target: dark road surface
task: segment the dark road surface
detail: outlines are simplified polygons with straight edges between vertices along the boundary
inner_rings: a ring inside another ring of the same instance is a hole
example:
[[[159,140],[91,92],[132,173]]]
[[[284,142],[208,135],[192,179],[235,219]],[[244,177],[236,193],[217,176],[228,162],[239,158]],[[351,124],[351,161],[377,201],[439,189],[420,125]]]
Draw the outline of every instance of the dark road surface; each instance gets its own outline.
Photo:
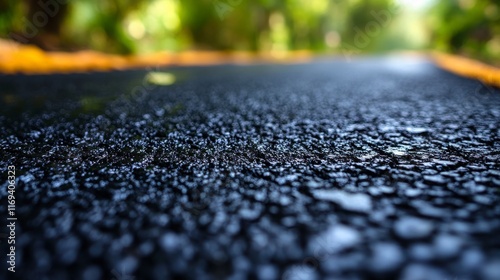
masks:
[[[1,175],[2,261],[7,248],[7,165],[16,166],[16,274],[10,273],[4,260],[0,279],[287,279],[380,279],[431,280],[500,279],[500,91],[443,71],[426,62],[400,58],[368,58],[350,62],[319,62],[303,65],[222,66],[168,69],[178,80],[171,86],[143,85],[144,71],[42,76],[0,76],[1,115],[0,120]]]

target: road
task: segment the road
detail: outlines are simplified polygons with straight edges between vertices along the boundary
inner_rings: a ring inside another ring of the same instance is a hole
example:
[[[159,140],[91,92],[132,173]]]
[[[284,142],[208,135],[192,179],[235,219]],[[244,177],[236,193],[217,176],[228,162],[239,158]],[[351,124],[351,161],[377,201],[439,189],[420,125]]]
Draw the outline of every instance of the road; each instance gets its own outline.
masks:
[[[147,83],[145,71],[39,76],[0,76],[1,115],[0,120],[1,173],[7,179],[7,165],[15,166],[16,172],[16,279],[256,279],[500,279],[500,91],[475,81],[450,74],[419,58],[368,57],[351,61],[326,60],[294,65],[275,65],[187,67],[162,68],[177,79],[170,86]],[[7,184],[2,182],[0,219],[6,221]],[[1,279],[15,279],[3,261]]]

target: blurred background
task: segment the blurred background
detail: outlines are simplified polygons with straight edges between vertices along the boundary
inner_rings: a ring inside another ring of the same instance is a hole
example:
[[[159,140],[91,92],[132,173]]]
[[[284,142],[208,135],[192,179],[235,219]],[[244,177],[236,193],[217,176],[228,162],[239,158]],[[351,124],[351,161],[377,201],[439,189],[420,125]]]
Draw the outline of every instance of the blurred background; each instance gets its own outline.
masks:
[[[72,51],[91,49],[108,53],[129,54],[145,54],[159,51],[210,50],[233,51],[284,52],[299,50],[309,50],[316,53],[345,54],[381,53],[397,50],[436,50],[466,55],[494,64],[500,64],[500,5],[498,0],[285,0],[64,0],[0,0],[0,38],[36,45],[45,50]]]

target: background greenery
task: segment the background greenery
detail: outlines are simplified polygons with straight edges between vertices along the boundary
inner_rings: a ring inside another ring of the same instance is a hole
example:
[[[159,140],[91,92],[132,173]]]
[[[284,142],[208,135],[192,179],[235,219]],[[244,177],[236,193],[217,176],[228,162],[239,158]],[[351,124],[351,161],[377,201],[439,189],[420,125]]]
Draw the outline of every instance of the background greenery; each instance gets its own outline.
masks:
[[[1,0],[0,5],[0,37],[11,38],[28,43],[33,43],[50,50],[77,50],[89,48],[112,53],[145,53],[163,50],[175,51],[188,50],[229,50],[270,51],[308,50],[331,53],[375,53],[396,50],[432,49],[469,55],[493,63],[500,62],[500,13],[498,0],[449,0],[445,1],[431,0],[345,0],[99,0]],[[57,11],[51,15],[38,3],[55,3]],[[36,30],[36,36],[31,36],[29,28],[30,23]],[[46,13],[48,19],[46,24],[42,24],[44,19],[39,13]]]

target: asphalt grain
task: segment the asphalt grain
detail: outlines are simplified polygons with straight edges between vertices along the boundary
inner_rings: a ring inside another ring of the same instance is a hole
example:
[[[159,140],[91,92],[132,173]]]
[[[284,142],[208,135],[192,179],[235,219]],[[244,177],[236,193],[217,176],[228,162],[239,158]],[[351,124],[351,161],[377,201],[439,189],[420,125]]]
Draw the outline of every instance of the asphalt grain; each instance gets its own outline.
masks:
[[[0,150],[0,171],[6,179],[8,165],[16,166],[17,188],[16,274],[9,273],[3,260],[1,279],[288,279],[426,279],[500,279],[500,90],[445,72],[423,60],[402,58],[362,58],[351,62],[321,61],[298,65],[219,66],[163,69],[178,78],[172,86],[162,86],[145,83],[146,71],[40,76],[0,76]],[[1,183],[1,220],[6,221],[7,183]]]

